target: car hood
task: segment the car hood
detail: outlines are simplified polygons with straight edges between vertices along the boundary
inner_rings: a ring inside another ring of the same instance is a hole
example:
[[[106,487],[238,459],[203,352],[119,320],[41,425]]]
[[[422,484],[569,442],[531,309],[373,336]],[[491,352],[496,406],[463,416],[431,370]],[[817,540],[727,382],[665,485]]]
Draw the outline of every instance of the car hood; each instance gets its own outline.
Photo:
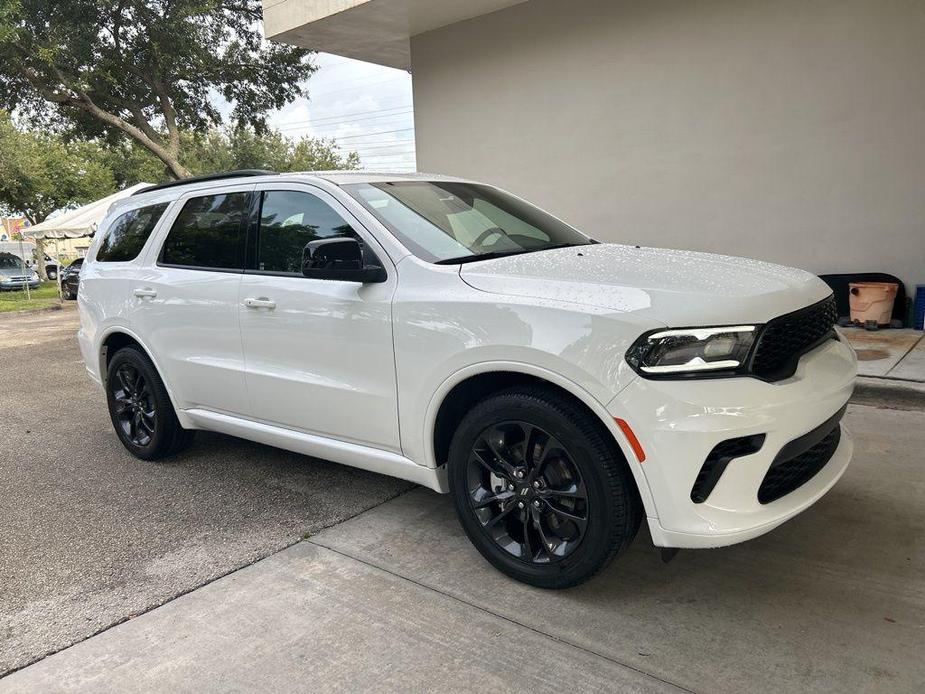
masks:
[[[14,277],[31,276],[33,272],[32,268],[27,267],[24,269],[20,267],[14,268],[0,267],[0,277]]]
[[[575,303],[637,314],[668,326],[682,327],[713,324],[760,323],[824,299],[832,292],[819,278],[805,271],[755,260],[696,252],[609,244],[594,244],[524,254],[461,265],[460,277],[468,284],[479,290],[501,294]]]

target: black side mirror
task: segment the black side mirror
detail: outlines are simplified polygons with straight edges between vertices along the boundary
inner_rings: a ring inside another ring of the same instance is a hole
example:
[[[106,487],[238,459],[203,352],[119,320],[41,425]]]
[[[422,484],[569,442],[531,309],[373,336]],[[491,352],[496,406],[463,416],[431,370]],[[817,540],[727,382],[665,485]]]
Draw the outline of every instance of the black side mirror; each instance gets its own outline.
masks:
[[[363,257],[363,252],[357,239],[346,237],[338,237],[309,242],[303,249],[302,262],[302,274],[307,278],[373,283],[385,282],[387,276],[384,268],[377,265],[365,265]]]

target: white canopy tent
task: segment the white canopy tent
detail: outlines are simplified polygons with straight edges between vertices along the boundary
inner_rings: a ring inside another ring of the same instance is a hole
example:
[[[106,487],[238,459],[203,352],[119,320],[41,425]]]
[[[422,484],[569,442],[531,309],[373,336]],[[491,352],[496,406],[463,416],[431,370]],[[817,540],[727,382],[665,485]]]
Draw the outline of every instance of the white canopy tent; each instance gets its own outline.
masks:
[[[51,239],[55,241],[55,254],[56,260],[58,255],[57,239],[79,238],[93,235],[113,203],[151,185],[150,183],[139,183],[88,204],[46,220],[39,224],[23,229],[21,233],[23,237],[35,239]],[[61,275],[60,270],[57,274],[59,296],[61,292]]]
[[[36,225],[23,229],[21,234],[25,237],[40,239],[53,239],[76,238],[93,235],[112,204],[117,201],[131,195],[135,192],[151,185],[150,183],[140,183],[91,203],[48,219]]]

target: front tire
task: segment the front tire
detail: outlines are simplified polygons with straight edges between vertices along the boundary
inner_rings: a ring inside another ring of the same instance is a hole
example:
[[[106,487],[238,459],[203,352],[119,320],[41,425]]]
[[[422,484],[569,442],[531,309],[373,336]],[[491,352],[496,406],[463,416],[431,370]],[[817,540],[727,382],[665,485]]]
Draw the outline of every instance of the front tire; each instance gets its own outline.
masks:
[[[140,349],[130,346],[121,349],[114,354],[108,366],[106,388],[109,413],[116,433],[127,450],[134,456],[144,460],[156,460],[178,453],[190,445],[194,432],[182,428],[177,418],[165,387],[152,362]]]
[[[543,588],[565,588],[583,583],[607,566],[635,538],[641,519],[641,505],[632,475],[613,439],[594,416],[565,396],[542,388],[517,388],[493,395],[480,402],[463,418],[452,440],[449,453],[448,472],[454,504],[464,530],[478,550],[495,568],[520,581]]]

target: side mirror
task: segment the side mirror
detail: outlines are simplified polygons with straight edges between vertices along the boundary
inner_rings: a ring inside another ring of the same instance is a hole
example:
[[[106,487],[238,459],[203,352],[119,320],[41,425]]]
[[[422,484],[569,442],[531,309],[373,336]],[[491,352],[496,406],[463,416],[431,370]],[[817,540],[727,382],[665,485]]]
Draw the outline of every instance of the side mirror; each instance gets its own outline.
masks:
[[[384,282],[387,277],[385,270],[380,266],[367,266],[364,262],[362,249],[357,239],[346,237],[323,239],[310,242],[304,247],[302,258],[302,273],[305,277],[317,279],[338,280],[365,283],[375,283]]]

